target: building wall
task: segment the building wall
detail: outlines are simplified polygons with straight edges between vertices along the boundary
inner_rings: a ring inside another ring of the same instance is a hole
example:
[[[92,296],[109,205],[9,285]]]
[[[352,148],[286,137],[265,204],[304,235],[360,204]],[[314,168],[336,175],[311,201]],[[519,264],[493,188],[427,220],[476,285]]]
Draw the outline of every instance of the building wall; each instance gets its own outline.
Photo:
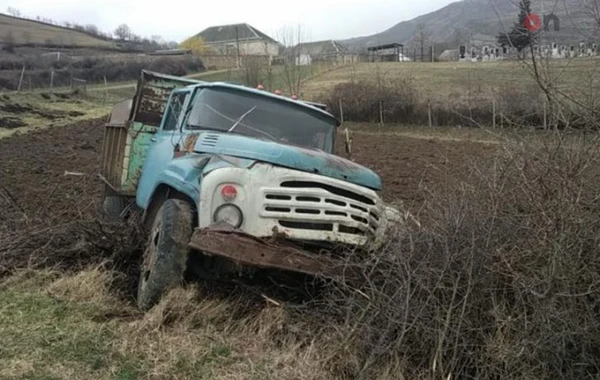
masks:
[[[261,41],[240,41],[239,43],[240,55],[265,55],[273,57],[279,55],[279,47],[276,43]],[[237,55],[237,41],[230,41],[232,42],[208,44],[209,46],[219,54],[228,55]]]

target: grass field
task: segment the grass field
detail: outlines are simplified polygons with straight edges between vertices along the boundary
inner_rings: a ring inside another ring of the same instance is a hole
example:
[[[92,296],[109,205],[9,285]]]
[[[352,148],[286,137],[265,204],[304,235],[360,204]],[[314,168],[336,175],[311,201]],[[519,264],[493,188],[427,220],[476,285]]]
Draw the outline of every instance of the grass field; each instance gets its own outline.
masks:
[[[536,89],[531,70],[519,62],[491,62],[467,63],[449,62],[447,63],[362,63],[344,66],[308,81],[304,88],[305,96],[314,99],[322,98],[338,84],[353,80],[357,81],[366,80],[374,81],[379,77],[382,81],[387,82],[397,79],[410,79],[424,98],[429,98],[435,101],[450,101],[467,97],[487,96],[514,88],[525,90]],[[596,59],[584,59],[582,60],[554,60],[543,63],[544,73],[555,79],[557,87],[574,90],[578,88],[586,89],[593,88],[600,89],[600,61]]]
[[[6,43],[9,38],[16,44],[56,45],[82,47],[107,48],[116,48],[115,44],[110,41],[105,41],[84,33],[73,30],[31,20],[16,18],[6,15],[0,13],[0,41]]]

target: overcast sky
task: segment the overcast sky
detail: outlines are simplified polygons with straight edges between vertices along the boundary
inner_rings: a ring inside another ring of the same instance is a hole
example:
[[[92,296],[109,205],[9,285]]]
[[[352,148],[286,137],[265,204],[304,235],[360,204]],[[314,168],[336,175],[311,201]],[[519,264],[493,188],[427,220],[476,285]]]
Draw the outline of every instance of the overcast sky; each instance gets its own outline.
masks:
[[[299,0],[295,1],[259,0],[198,0],[194,1],[120,0],[0,0],[0,12],[5,12],[9,6],[19,9],[23,15],[47,17],[57,21],[72,21],[84,24],[94,24],[106,31],[112,31],[121,23],[127,23],[135,33],[143,36],[160,35],[166,39],[179,41],[197,33],[210,26],[246,22],[260,30],[275,37],[282,27],[301,25],[308,31],[310,40],[333,39],[342,39],[372,34],[383,31],[401,21],[435,10],[457,0]]]

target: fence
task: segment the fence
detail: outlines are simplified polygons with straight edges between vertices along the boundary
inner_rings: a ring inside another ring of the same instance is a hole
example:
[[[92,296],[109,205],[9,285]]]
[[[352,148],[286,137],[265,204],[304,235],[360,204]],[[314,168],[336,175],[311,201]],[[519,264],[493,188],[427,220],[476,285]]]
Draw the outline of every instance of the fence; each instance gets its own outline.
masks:
[[[507,128],[515,126],[529,126],[547,129],[550,123],[550,114],[549,108],[544,98],[529,99],[525,102],[491,94],[463,98],[460,103],[451,105],[445,101],[426,99],[399,99],[397,93],[392,93],[380,98],[373,94],[356,98],[352,96],[351,84],[346,84],[346,88],[341,89],[325,100],[329,110],[342,121],[375,123],[381,126],[390,125],[420,125],[432,127],[441,126],[483,126],[495,128]]]
[[[137,79],[143,69],[179,76],[203,71],[205,67],[201,58],[192,55],[184,56],[166,56],[118,57],[94,56],[80,57],[76,59],[72,57],[66,58],[64,53],[59,60],[41,56],[38,62],[33,56],[16,60],[0,60],[0,91],[21,91],[37,89],[53,89],[57,87],[72,87],[74,79],[85,80],[87,84],[96,83],[100,84],[104,83],[105,79],[111,82]]]

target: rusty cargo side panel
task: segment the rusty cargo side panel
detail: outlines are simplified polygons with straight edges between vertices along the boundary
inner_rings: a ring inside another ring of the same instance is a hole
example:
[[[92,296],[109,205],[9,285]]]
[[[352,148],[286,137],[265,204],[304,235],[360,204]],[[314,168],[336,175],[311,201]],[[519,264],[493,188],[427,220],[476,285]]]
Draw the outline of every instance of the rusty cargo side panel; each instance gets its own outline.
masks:
[[[135,101],[131,116],[131,121],[136,121],[148,126],[158,127],[160,124],[170,94],[174,89],[201,83],[198,81],[146,71],[143,70],[136,90]]]
[[[116,104],[113,108],[110,122],[106,124],[102,151],[101,178],[116,192],[125,196],[134,196],[136,191],[139,172],[151,137],[160,125],[165,108],[172,90],[190,85],[202,83],[198,81],[166,75],[148,71],[142,71],[136,90],[134,98]],[[135,170],[130,170],[131,162],[136,162]]]

